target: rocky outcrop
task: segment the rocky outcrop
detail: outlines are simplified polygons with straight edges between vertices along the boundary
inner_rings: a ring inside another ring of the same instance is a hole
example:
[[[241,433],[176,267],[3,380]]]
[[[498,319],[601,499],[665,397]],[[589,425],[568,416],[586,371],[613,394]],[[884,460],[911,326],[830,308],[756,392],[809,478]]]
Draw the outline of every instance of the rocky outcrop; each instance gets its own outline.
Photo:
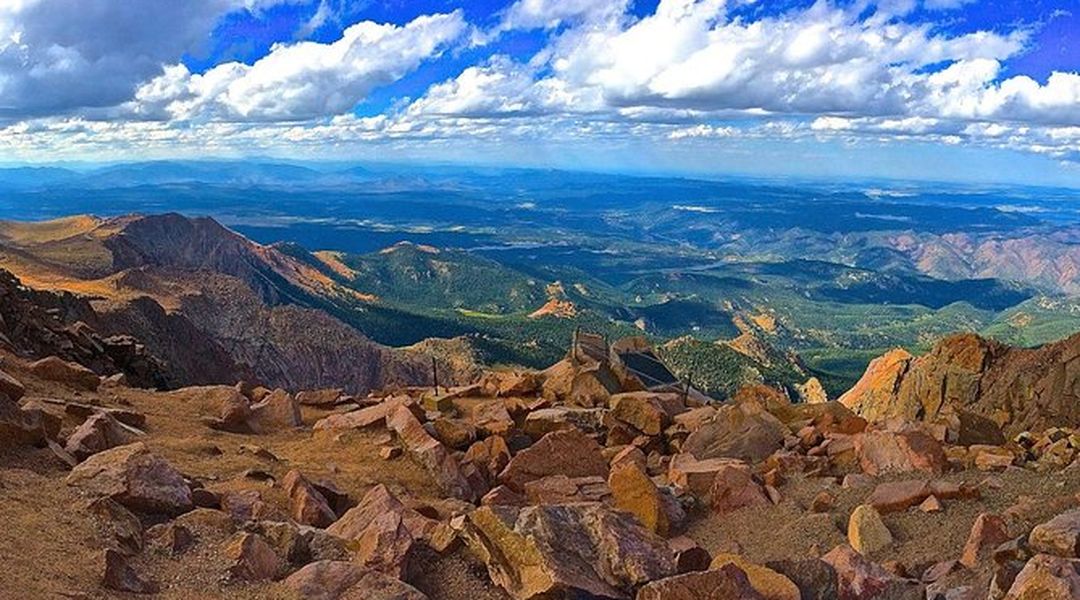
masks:
[[[991,420],[1013,434],[1026,430],[1040,430],[1052,426],[1080,426],[1080,334],[1036,349],[1014,348],[970,334],[961,334],[944,339],[928,354],[915,358],[901,351],[895,351],[873,362],[857,385],[839,400],[867,420],[880,421],[895,417],[911,420],[937,421],[959,411],[968,411]]]

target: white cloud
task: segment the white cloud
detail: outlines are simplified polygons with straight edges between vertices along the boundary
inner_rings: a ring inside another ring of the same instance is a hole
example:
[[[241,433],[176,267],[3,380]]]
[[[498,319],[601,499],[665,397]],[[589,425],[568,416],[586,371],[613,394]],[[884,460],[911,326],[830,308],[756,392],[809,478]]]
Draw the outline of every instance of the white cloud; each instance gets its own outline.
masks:
[[[267,55],[251,65],[235,62],[221,64],[202,74],[193,74],[182,65],[168,66],[163,74],[140,87],[129,107],[133,113],[153,118],[192,119],[293,121],[330,116],[350,111],[376,87],[394,82],[416,68],[424,61],[439,55],[464,35],[468,28],[460,10],[452,13],[422,16],[403,26],[362,22],[348,27],[339,40],[329,44],[306,42],[275,45]]]
[[[112,106],[129,99],[137,84],[161,72],[162,64],[195,50],[208,39],[209,33],[222,16],[240,9],[260,10],[272,5],[300,0],[142,0],[123,2],[112,0],[3,0],[0,4],[0,117],[17,118],[40,114],[57,114],[83,108]]]

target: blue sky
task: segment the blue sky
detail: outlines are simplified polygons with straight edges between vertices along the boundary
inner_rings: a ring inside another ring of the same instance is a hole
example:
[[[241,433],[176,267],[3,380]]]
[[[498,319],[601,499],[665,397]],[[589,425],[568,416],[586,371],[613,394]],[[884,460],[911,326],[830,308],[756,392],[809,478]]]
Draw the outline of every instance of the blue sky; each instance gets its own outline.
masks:
[[[265,155],[293,158],[458,162],[646,172],[942,179],[1080,186],[1080,8],[1074,0],[520,0],[513,1],[383,0],[83,0],[74,11],[67,0],[16,0],[0,4],[0,161],[117,160],[146,158]]]

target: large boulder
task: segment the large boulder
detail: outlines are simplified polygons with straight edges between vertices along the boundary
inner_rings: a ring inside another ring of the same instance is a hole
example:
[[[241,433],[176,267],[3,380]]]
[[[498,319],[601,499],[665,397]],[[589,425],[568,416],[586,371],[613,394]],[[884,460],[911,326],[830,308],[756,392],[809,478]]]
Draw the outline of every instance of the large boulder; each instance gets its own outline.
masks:
[[[733,458],[755,462],[763,460],[782,447],[784,439],[789,433],[788,428],[777,418],[756,403],[746,402],[722,407],[711,421],[688,436],[683,445],[682,451],[693,455],[700,460],[719,458]]]
[[[1031,558],[1014,580],[1004,600],[1074,600],[1080,597],[1080,560],[1064,558],[1050,555],[1041,554]]]
[[[823,556],[822,560],[830,565],[836,571],[838,579],[838,600],[871,600],[888,598],[890,600],[924,600],[925,596],[924,586],[920,583],[898,577],[881,566],[866,559],[848,545],[840,545]]]
[[[631,517],[598,504],[536,506],[521,508],[502,506],[480,508],[469,515],[462,534],[468,546],[486,565],[491,579],[517,600],[554,597],[577,597],[630,598],[639,585],[677,574],[676,556],[664,540],[646,530]]]
[[[407,406],[400,406],[387,417],[387,424],[397,435],[401,443],[414,461],[424,468],[443,492],[455,498],[471,502],[477,500],[482,494],[484,490],[476,490],[463,473],[457,461],[445,446],[431,436]]]
[[[1060,514],[1049,521],[1036,526],[1030,533],[1028,543],[1033,551],[1068,558],[1080,558],[1080,508]]]
[[[407,406],[415,411],[419,411],[412,399],[406,396],[399,396],[386,399],[378,404],[357,410],[331,415],[316,422],[314,426],[314,431],[329,430],[360,429],[385,425],[387,417],[402,406]]]
[[[285,579],[283,585],[304,600],[426,600],[426,596],[414,588],[399,580],[371,570],[352,562],[324,560],[308,564]]]
[[[662,492],[638,465],[631,462],[624,462],[614,467],[611,471],[608,482],[616,507],[633,515],[649,530],[664,537],[668,536],[685,520],[685,515],[676,501],[670,496]]]
[[[710,504],[713,511],[721,514],[748,507],[769,505],[770,501],[763,488],[754,478],[750,465],[737,463],[729,463],[720,468],[716,474],[708,495]]]
[[[875,476],[920,471],[931,473],[942,473],[948,464],[942,445],[927,433],[917,429],[910,429],[903,431],[869,431],[855,437],[855,451],[864,473]]]
[[[676,415],[686,411],[680,394],[641,391],[616,394],[610,397],[611,417],[629,425],[649,436],[657,436],[668,427]]]
[[[229,576],[235,580],[256,582],[276,579],[285,572],[286,565],[285,561],[263,537],[254,533],[240,532],[227,545],[224,552],[226,557],[231,561],[228,571]]]
[[[0,369],[0,395],[6,396],[12,401],[16,402],[24,396],[25,392],[25,386],[19,380]]]
[[[73,469],[67,478],[67,484],[96,497],[110,497],[133,511],[142,513],[179,514],[193,509],[191,492],[182,475],[167,462],[151,453],[142,442],[138,442],[97,453]]]
[[[39,409],[22,409],[15,401],[0,392],[0,449],[10,448],[29,445],[38,446],[44,446],[48,440],[54,436],[60,427],[59,420]]]
[[[716,569],[679,575],[652,582],[642,587],[635,600],[767,600],[751,584],[745,572],[734,564],[726,564]]]
[[[38,378],[63,384],[80,390],[93,391],[97,390],[100,384],[100,377],[94,372],[79,364],[66,361],[54,355],[29,364],[28,371]]]
[[[504,484],[517,491],[522,491],[527,482],[553,475],[564,475],[568,477],[586,477],[593,476],[606,477],[608,473],[608,464],[604,458],[599,444],[577,429],[550,432],[538,442],[514,456],[500,475],[499,479]]]
[[[314,527],[325,528],[331,525],[337,518],[326,499],[315,487],[312,483],[297,470],[290,470],[282,481],[282,486],[290,502],[290,515],[297,523]]]
[[[916,407],[900,406],[896,399],[895,394],[914,357],[908,352],[899,348],[890,351],[878,358],[871,361],[864,374],[854,386],[837,400],[860,416],[872,422],[883,421],[893,417],[906,417],[910,420],[914,418],[917,411]]]
[[[707,499],[718,473],[729,466],[742,467],[746,464],[740,460],[720,458],[704,460],[699,460],[691,454],[685,453],[673,456],[669,464],[667,476],[669,483],[683,492],[688,493],[701,500]]]
[[[247,422],[252,432],[262,434],[294,429],[302,425],[301,415],[299,405],[294,397],[284,390],[277,389],[261,401],[250,406],[250,413]]]
[[[801,600],[801,593],[798,587],[787,577],[767,567],[752,563],[739,556],[730,554],[720,554],[713,558],[710,569],[718,569],[728,565],[735,565],[746,573],[752,588],[767,600]]]
[[[83,460],[96,453],[132,442],[134,436],[130,433],[112,416],[106,412],[100,412],[90,416],[69,436],[64,449],[78,460]]]
[[[426,524],[424,517],[409,509],[381,483],[369,490],[357,506],[351,509],[327,529],[327,533],[347,540],[355,553],[354,559],[357,564],[399,578],[404,576],[412,559],[415,540],[424,536],[423,528]]]

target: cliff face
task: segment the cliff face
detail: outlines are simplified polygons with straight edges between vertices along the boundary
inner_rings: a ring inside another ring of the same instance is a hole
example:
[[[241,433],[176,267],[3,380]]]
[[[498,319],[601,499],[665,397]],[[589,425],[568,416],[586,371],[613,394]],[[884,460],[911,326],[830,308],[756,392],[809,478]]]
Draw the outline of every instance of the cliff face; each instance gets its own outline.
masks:
[[[162,384],[170,386],[223,383],[246,379],[295,390],[332,386],[356,393],[397,384],[425,384],[430,380],[431,358],[382,346],[323,309],[361,310],[370,299],[345,287],[305,261],[250,241],[210,219],[192,219],[176,214],[96,220],[88,218],[38,224],[0,223],[0,264],[33,282],[63,292],[78,308],[67,310],[61,322],[84,321],[104,335],[129,335],[143,343],[160,361],[164,371]],[[470,369],[446,368],[447,377]]]
[[[874,361],[856,386],[840,398],[840,402],[872,422],[895,418],[933,420],[950,411],[968,411],[990,418],[1012,433],[1027,430],[1037,430],[1052,426],[1080,426],[1080,334],[1037,349],[1014,348],[970,334],[950,336],[938,344],[925,356],[913,357],[902,350],[894,351]]]

